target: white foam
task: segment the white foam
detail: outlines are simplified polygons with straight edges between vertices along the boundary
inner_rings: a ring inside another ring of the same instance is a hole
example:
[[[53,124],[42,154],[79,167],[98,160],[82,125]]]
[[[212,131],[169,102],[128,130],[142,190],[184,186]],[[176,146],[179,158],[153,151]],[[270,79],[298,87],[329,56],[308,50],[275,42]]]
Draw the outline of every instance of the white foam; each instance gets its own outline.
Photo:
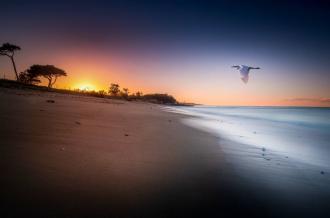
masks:
[[[330,133],[327,129],[327,116],[322,120],[317,112],[317,120],[307,112],[308,116],[304,116],[304,111],[295,111],[290,110],[288,115],[285,109],[277,108],[259,108],[259,113],[254,116],[251,115],[251,108],[242,108],[236,109],[216,107],[173,107],[164,109],[170,112],[189,114],[193,116],[182,119],[185,124],[211,133],[219,137],[221,149],[225,152],[228,162],[234,166],[239,172],[239,174],[251,179],[258,177],[264,178],[258,181],[286,189],[290,187],[305,189],[311,185],[319,187],[325,187],[330,191]],[[271,113],[275,113],[274,117]]]

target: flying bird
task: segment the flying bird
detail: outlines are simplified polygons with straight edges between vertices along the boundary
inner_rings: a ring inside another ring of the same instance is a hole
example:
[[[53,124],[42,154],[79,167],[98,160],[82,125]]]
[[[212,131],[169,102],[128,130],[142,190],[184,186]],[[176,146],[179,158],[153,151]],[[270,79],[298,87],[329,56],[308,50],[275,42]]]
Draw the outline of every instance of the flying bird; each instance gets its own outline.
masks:
[[[251,69],[260,69],[260,67],[252,67],[244,65],[234,65],[236,66],[232,66],[232,68],[235,68],[240,71],[241,76],[241,80],[246,84],[248,82],[249,78],[249,73]]]

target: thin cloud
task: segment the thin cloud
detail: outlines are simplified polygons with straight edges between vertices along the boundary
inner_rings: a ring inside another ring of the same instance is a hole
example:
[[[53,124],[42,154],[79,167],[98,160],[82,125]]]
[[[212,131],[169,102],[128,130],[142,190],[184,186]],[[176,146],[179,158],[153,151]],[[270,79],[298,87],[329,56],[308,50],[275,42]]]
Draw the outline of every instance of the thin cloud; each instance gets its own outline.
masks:
[[[290,99],[285,99],[285,101],[296,102],[307,102],[305,101],[310,102],[325,103],[330,103],[330,98],[294,98]]]

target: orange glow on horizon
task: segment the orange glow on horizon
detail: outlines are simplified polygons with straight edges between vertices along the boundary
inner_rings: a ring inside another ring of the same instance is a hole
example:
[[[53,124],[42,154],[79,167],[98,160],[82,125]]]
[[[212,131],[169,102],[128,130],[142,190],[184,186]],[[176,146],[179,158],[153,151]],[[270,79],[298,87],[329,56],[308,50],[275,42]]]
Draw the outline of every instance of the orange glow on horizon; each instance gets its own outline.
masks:
[[[81,91],[98,91],[98,89],[93,85],[89,83],[82,83],[84,84],[79,84],[74,86],[74,89],[79,89]]]
[[[265,70],[251,75],[251,80],[248,84],[244,84],[240,81],[239,76],[236,71],[233,71],[224,64],[218,64],[224,66],[217,68],[208,68],[206,63],[201,63],[202,66],[196,67],[194,63],[186,63],[162,64],[159,60],[154,61],[128,57],[119,53],[113,54],[100,51],[89,50],[88,56],[82,55],[84,51],[78,50],[70,50],[60,51],[47,58],[41,60],[37,59],[39,64],[52,64],[66,71],[69,76],[63,77],[59,77],[53,88],[73,90],[76,89],[87,91],[98,91],[103,90],[107,92],[111,83],[116,83],[120,85],[120,89],[128,88],[130,94],[140,91],[144,94],[153,93],[166,93],[173,96],[180,102],[189,102],[208,105],[239,106],[330,106],[329,94],[329,89],[326,78],[320,81],[309,75],[297,78],[290,75],[290,71],[280,74],[270,66],[265,68]],[[10,64],[4,60],[6,76],[9,75],[11,79],[15,78]],[[20,69],[27,69],[34,61],[26,60],[20,60]],[[41,85],[47,85],[47,81],[42,79]]]

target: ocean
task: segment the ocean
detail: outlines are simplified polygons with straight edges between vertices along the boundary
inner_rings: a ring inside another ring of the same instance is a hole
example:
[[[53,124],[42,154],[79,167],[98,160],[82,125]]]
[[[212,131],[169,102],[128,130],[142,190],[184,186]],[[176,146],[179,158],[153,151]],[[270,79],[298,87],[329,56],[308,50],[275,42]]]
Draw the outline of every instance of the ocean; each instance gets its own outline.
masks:
[[[254,156],[262,154],[261,158],[268,160],[282,158],[290,158],[291,161],[312,166],[321,171],[330,173],[330,108],[296,107],[231,107],[209,106],[195,106],[193,107],[166,107],[168,111],[190,115],[182,121],[188,125],[211,133],[220,137],[223,145],[222,148],[226,153],[240,153],[244,156]]]

